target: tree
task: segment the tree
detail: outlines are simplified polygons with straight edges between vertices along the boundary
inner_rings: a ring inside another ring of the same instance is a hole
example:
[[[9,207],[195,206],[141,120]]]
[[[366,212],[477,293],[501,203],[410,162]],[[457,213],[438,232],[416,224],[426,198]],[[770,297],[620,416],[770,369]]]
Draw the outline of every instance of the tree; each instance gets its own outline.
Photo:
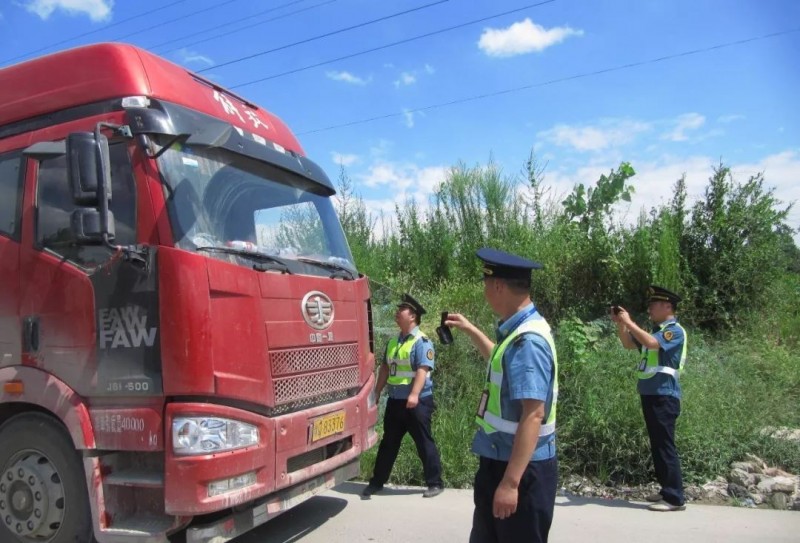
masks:
[[[784,222],[791,206],[780,209],[781,202],[774,197],[774,189],[765,189],[763,173],[752,176],[743,185],[735,182],[728,167],[720,164],[714,171],[705,192],[705,200],[697,202],[692,210],[690,223],[687,228],[684,243],[686,258],[696,285],[693,310],[699,323],[714,328],[734,327],[748,311],[763,309],[768,288],[787,268],[787,255],[785,251]]]

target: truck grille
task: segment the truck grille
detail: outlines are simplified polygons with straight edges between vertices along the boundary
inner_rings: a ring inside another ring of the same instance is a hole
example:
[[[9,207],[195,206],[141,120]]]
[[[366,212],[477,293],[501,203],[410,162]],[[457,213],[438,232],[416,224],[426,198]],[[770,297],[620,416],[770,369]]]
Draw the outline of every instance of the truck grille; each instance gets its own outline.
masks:
[[[359,388],[358,348],[357,344],[349,344],[269,352],[272,370],[275,402],[275,407],[291,404],[294,409],[303,404],[307,405],[323,403],[325,399],[336,393]]]
[[[314,371],[345,366],[358,366],[358,344],[345,344],[345,345],[323,346],[319,347],[287,350],[271,351],[270,358],[273,376],[280,376],[294,373]]]

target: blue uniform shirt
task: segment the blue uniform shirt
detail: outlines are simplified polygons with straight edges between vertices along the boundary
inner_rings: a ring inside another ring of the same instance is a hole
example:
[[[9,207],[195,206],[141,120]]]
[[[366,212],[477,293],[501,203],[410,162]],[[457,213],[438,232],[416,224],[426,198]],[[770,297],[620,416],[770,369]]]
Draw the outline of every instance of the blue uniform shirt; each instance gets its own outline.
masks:
[[[685,339],[684,331],[678,326],[664,327],[668,324],[676,322],[675,318],[662,322],[651,335],[659,342],[658,365],[678,369]],[[663,373],[656,373],[649,379],[638,379],[637,389],[640,395],[659,395],[670,396],[681,399],[681,389],[679,381],[676,377]],[[672,331],[672,336],[668,341],[664,336],[664,330]],[[644,349],[637,341],[641,353]]]
[[[418,340],[414,345],[410,354],[410,364],[415,372],[421,366],[426,366],[430,368],[424,385],[419,395],[420,398],[432,395],[433,391],[433,383],[430,375],[433,370],[435,362],[435,353],[433,344],[428,338],[424,337]],[[412,389],[413,383],[406,385],[388,385],[388,393],[390,398],[395,399],[407,399]],[[403,336],[402,333],[398,336],[398,346],[413,339],[413,335],[420,331],[416,326],[409,335]],[[384,358],[384,363],[389,359],[388,346]]]
[[[509,345],[503,355],[503,375],[501,405],[504,418],[518,420],[522,412],[521,399],[539,400],[544,402],[548,414],[552,404],[552,387],[554,378],[553,365],[553,354],[547,341],[537,334],[528,333],[520,336]],[[479,427],[472,442],[472,452],[483,457],[509,462],[513,445],[514,435],[498,432],[487,434],[483,428]],[[530,320],[544,319],[531,303],[499,325],[497,332],[498,344],[521,324]],[[539,438],[531,460],[536,461],[549,459],[556,455],[555,434]]]

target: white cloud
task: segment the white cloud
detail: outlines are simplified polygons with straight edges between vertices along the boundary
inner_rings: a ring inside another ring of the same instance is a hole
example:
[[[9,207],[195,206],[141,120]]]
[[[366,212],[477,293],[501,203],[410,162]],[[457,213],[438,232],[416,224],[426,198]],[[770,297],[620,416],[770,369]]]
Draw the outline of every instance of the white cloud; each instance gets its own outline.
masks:
[[[412,73],[406,72],[402,72],[398,80],[394,81],[395,88],[399,88],[402,85],[410,85],[414,84],[417,80],[416,75]]]
[[[349,84],[360,85],[366,85],[371,81],[371,77],[367,79],[362,78],[354,75],[349,72],[345,71],[335,72],[337,71],[329,71],[325,73],[327,77],[335,81],[341,81]]]
[[[719,123],[730,123],[735,121],[744,120],[746,117],[740,114],[732,114],[728,115],[719,116],[717,120]]]
[[[408,71],[402,71],[399,75],[398,79],[393,82],[395,88],[399,88],[402,86],[409,86],[414,84],[419,80],[420,76],[431,76],[436,72],[432,65],[426,63],[422,68]]]
[[[414,126],[414,113],[406,109],[403,110],[404,121],[405,125],[409,128],[413,128]]]
[[[674,122],[675,125],[671,131],[663,135],[663,139],[675,142],[685,141],[689,138],[686,132],[699,129],[705,124],[705,117],[697,113],[688,113],[679,116]]]
[[[411,196],[421,202],[427,199],[446,178],[449,168],[442,166],[433,166],[421,167],[412,163],[400,163],[382,160],[378,160],[369,167],[366,173],[356,175],[355,177],[369,187],[388,186],[393,192],[395,196],[393,201],[400,202]]]
[[[343,166],[348,167],[358,162],[359,158],[356,154],[344,154],[336,152],[331,153],[334,163]]]
[[[538,133],[536,137],[544,139],[559,146],[567,146],[572,147],[579,151],[599,151],[612,147],[626,144],[634,140],[637,135],[650,129],[650,125],[644,122],[622,119],[605,119],[596,124],[579,126],[562,124],[557,125],[552,128]]]
[[[370,147],[370,156],[375,160],[382,160],[385,156],[389,154],[394,145],[392,141],[386,139],[380,138],[376,144]]]
[[[495,57],[506,57],[535,52],[539,52],[551,46],[559,43],[571,36],[582,36],[584,31],[573,29],[567,26],[547,29],[540,25],[534,23],[528,18],[515,24],[503,29],[486,28],[478,41],[478,47],[488,55]]]
[[[110,19],[115,0],[30,0],[22,4],[28,11],[35,14],[45,21],[55,10],[62,10],[70,15],[87,14],[91,20],[96,22]]]
[[[185,65],[193,64],[210,66],[214,65],[214,61],[209,57],[186,48],[183,48],[177,51],[177,55],[181,63]]]

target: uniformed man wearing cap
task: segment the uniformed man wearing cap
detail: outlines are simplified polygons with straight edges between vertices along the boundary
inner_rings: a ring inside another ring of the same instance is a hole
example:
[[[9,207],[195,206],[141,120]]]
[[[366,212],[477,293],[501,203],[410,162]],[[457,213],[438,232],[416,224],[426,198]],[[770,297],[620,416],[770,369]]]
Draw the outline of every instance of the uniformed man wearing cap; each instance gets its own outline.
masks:
[[[388,342],[384,360],[381,365],[374,393],[378,399],[388,383],[389,394],[384,417],[383,436],[379,447],[373,476],[362,493],[363,497],[369,497],[382,489],[389,478],[403,438],[407,432],[412,436],[422,463],[427,488],[423,493],[423,497],[435,497],[443,491],[440,456],[431,431],[431,421],[435,406],[433,395],[433,384],[429,373],[434,369],[435,355],[433,344],[419,329],[420,318],[426,310],[410,295],[404,294],[395,315],[395,320],[400,329],[400,335]]]
[[[537,310],[530,298],[531,271],[542,267],[538,263],[494,249],[484,248],[476,252],[483,264],[484,297],[500,320],[494,343],[461,314],[449,314],[446,324],[465,331],[481,354],[488,360],[485,387],[480,399],[476,422],[478,427],[471,450],[480,457],[474,485],[475,506],[470,543],[546,542],[552,521],[557,485],[557,464],[555,434],[556,406],[558,390],[556,350],[549,325]]]
[[[662,287],[653,285],[648,288],[648,314],[654,326],[653,333],[645,331],[632,321],[627,311],[619,307],[612,308],[611,317],[616,324],[618,335],[625,349],[637,349],[643,354],[638,369],[638,389],[650,442],[656,475],[662,490],[647,497],[652,503],[648,509],[664,512],[685,510],[685,505],[680,464],[674,438],[676,421],[680,413],[681,389],[678,376],[686,360],[687,345],[685,329],[676,321],[675,313],[680,296]]]

